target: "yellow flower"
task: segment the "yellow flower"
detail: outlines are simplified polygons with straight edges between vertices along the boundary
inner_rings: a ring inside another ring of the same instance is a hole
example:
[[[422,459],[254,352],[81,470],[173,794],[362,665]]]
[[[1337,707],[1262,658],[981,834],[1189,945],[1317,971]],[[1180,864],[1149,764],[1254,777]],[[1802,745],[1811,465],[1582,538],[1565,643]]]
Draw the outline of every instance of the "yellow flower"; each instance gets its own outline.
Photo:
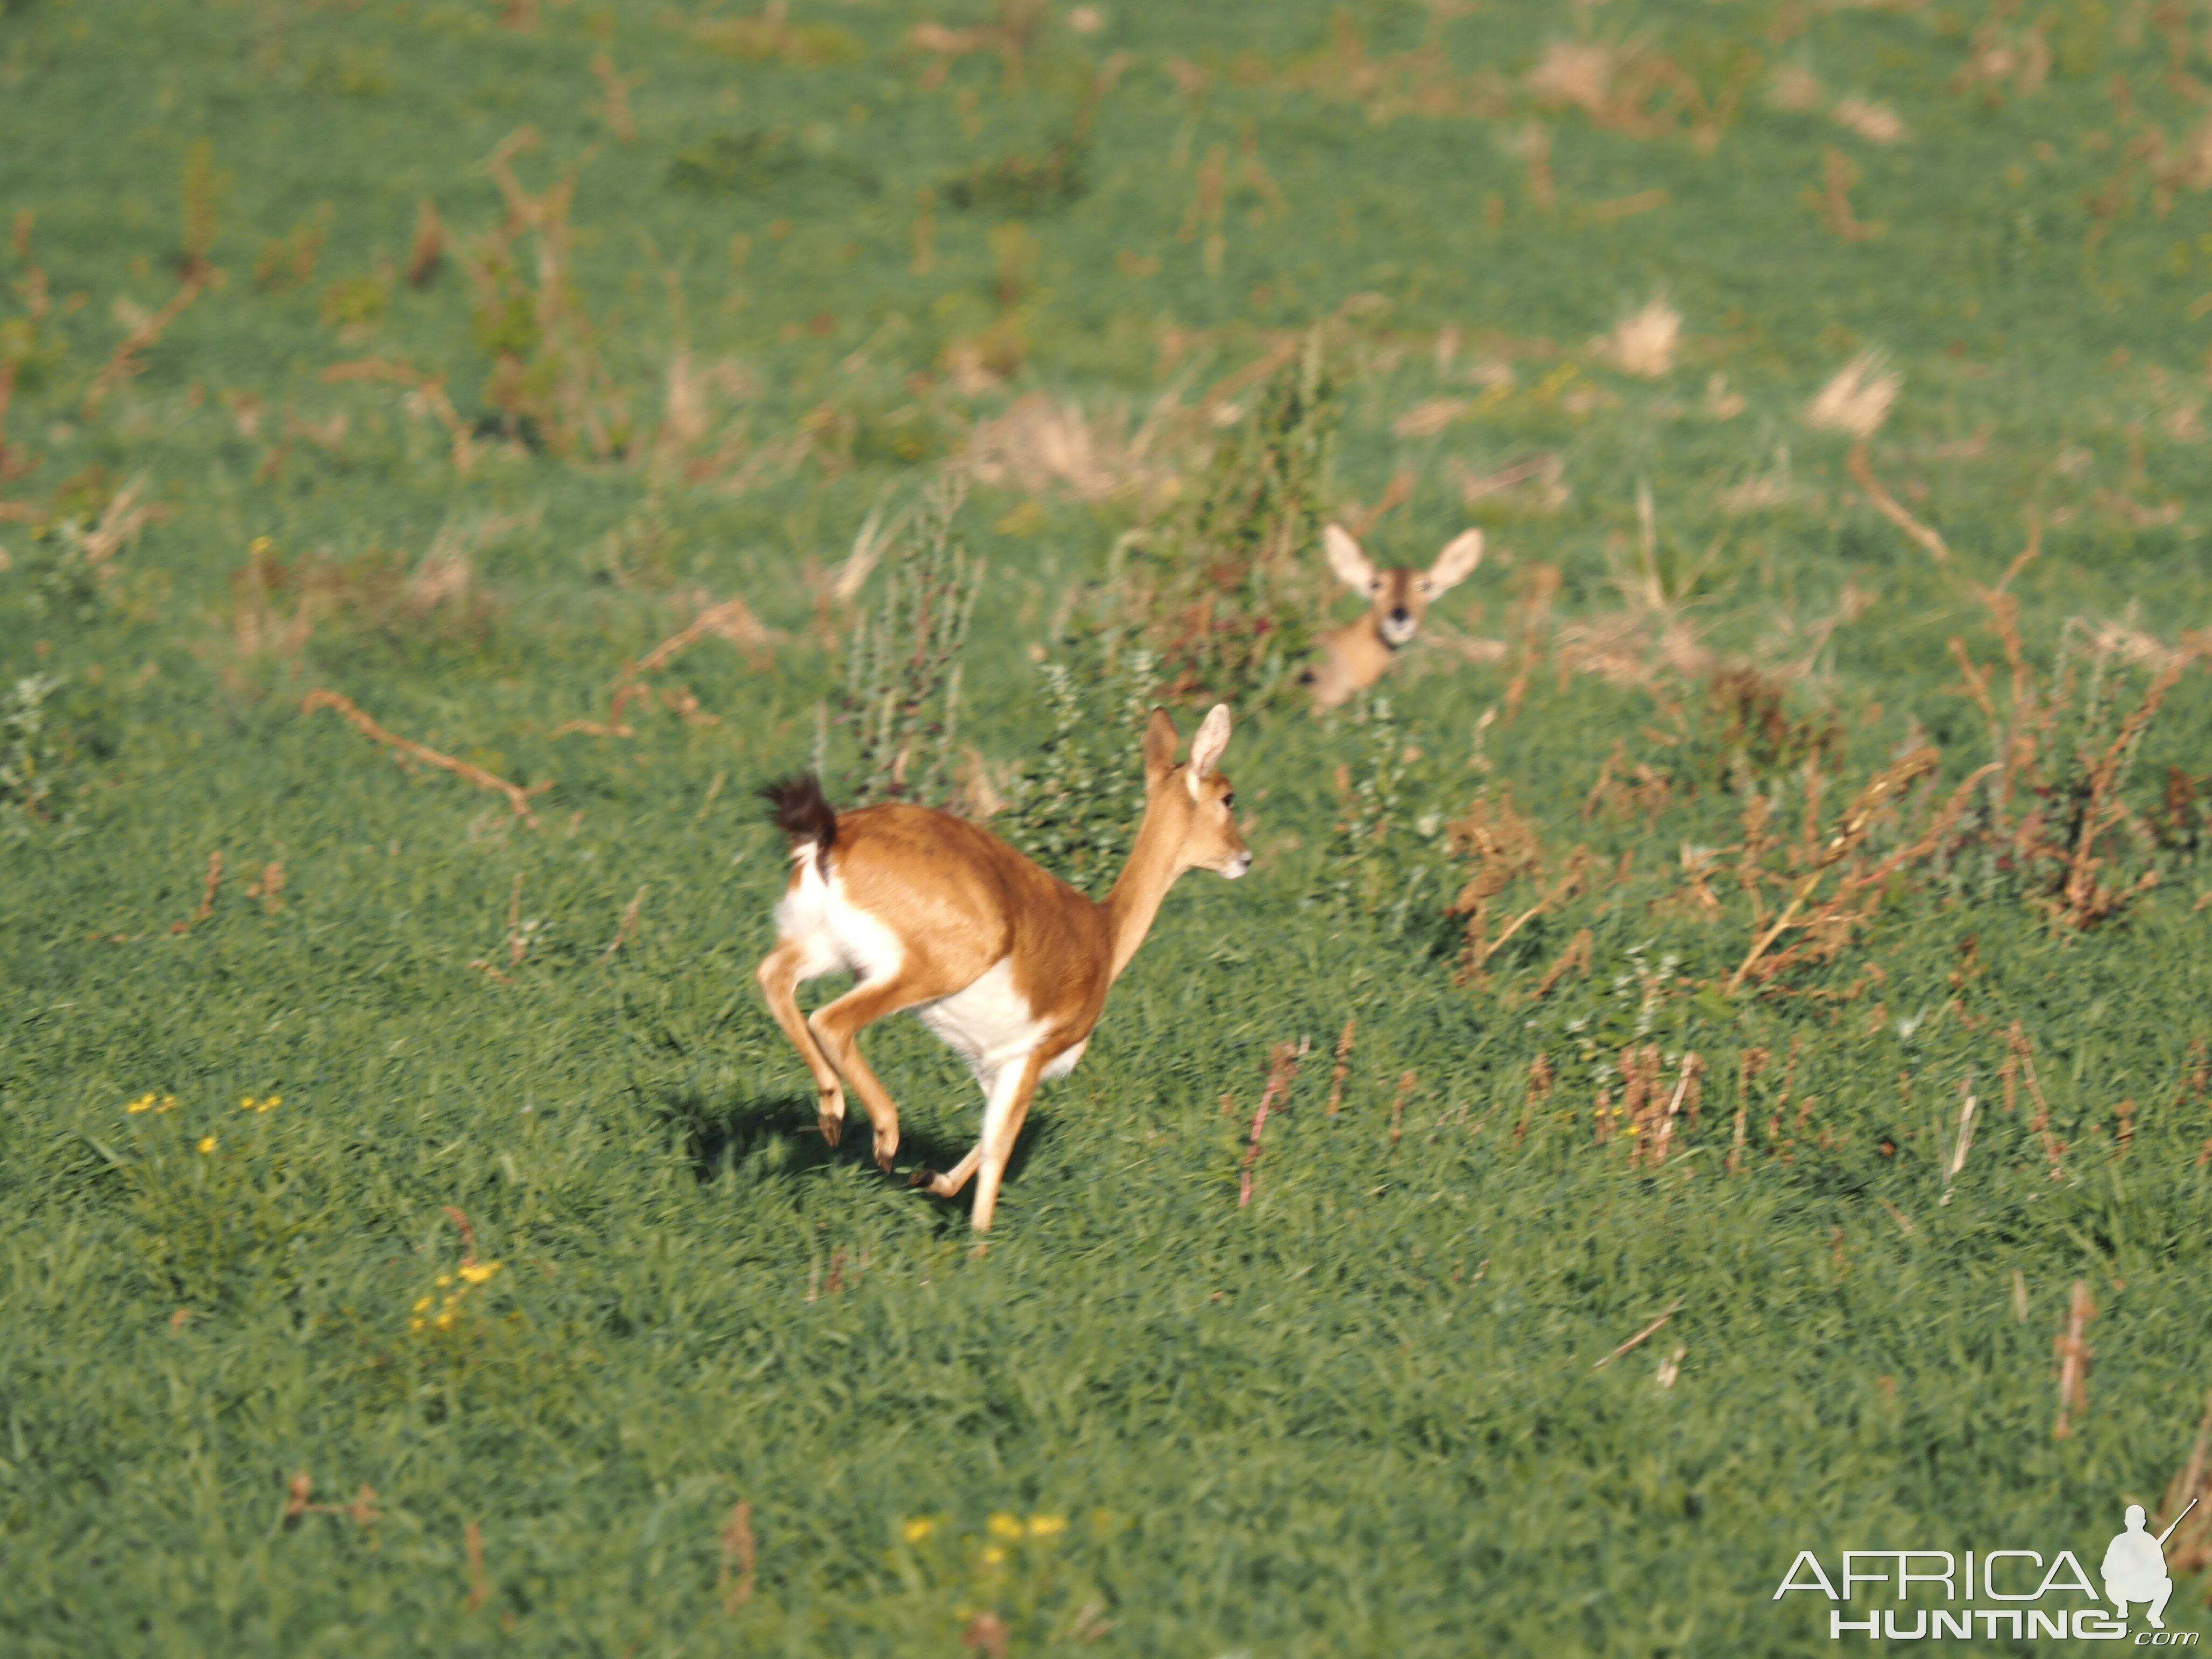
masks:
[[[250,1095],[241,1097],[240,1106],[240,1110],[252,1110],[256,1109],[258,1103],[255,1098]]]
[[[173,1095],[164,1095],[159,1104],[154,1109],[158,1113],[165,1113],[174,1109],[178,1103],[176,1097]]]
[[[1032,1538],[1042,1538],[1055,1535],[1066,1529],[1067,1523],[1064,1517],[1047,1515],[1034,1515],[1030,1519],[1028,1530]]]
[[[1006,1558],[1005,1550],[996,1546],[991,1546],[983,1550],[979,1558],[982,1565],[988,1568],[994,1568],[1004,1564]]]
[[[496,1261],[485,1263],[465,1263],[459,1269],[459,1277],[471,1285],[483,1285],[501,1271],[502,1262]]]
[[[908,1519],[902,1526],[902,1534],[909,1544],[918,1544],[928,1539],[935,1529],[936,1521],[927,1518]]]
[[[150,1091],[127,1103],[126,1111],[131,1114],[139,1114],[155,1108],[156,1096]]]
[[[265,1098],[260,1104],[258,1109],[264,1112],[274,1109],[281,1105],[283,1098],[281,1094],[274,1094]]]
[[[452,1275],[441,1273],[436,1277],[434,1282],[438,1288],[444,1288],[452,1283]]]
[[[430,1307],[434,1299],[431,1296],[427,1295],[415,1301],[412,1310],[414,1313],[419,1314]]]
[[[211,1154],[216,1149],[217,1143],[216,1136],[210,1134],[203,1138],[197,1145],[197,1150],[203,1154]]]
[[[1024,1528],[1019,1520],[1012,1515],[1004,1512],[992,1514],[987,1524],[991,1535],[1009,1540],[1018,1539],[1023,1535]]]

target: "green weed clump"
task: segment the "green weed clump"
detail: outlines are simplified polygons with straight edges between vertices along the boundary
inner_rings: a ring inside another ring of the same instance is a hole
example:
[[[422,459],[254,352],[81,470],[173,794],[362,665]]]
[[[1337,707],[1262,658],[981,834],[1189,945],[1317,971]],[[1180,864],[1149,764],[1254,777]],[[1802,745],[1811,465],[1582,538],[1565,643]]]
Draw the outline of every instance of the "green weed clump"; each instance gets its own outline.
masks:
[[[1093,896],[1102,898],[1126,861],[1145,804],[1140,747],[1145,722],[1154,702],[1160,668],[1152,652],[1130,645],[1112,654],[1095,636],[1073,641],[1060,658],[1039,664],[1053,727],[1036,751],[1016,764],[1008,784],[1005,812],[994,820],[994,829],[1018,850]]]
[[[850,731],[855,757],[847,796],[855,805],[896,799],[939,805],[950,797],[959,727],[963,651],[987,569],[954,536],[953,522],[966,494],[961,480],[946,475],[924,493],[878,580],[879,596],[873,611],[856,615],[847,646],[838,725]]]
[[[1290,350],[1254,396],[1253,406],[1214,448],[1187,505],[1136,544],[1130,570],[1130,609],[1156,643],[1170,692],[1194,702],[1223,699],[1256,708],[1286,689],[1310,647],[1310,616],[1322,586],[1310,568],[1330,501],[1330,463],[1340,418],[1336,378],[1321,330],[1316,328]]]

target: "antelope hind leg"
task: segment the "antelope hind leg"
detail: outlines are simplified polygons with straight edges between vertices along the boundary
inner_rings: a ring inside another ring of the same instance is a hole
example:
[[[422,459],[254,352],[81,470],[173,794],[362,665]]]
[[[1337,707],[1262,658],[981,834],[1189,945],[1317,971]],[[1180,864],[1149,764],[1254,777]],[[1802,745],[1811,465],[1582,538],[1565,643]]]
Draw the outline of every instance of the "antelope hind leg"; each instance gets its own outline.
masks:
[[[874,1160],[888,1174],[900,1140],[896,1106],[858,1048],[858,1031],[884,1016],[945,996],[958,987],[944,985],[909,968],[884,979],[861,984],[808,1017],[807,1024],[830,1063],[859,1095],[874,1127]]]
[[[844,1086],[796,1004],[795,988],[799,981],[806,951],[797,941],[787,941],[763,958],[756,975],[775,1020],[803,1059],[816,1083],[819,1096],[817,1122],[827,1143],[835,1146],[840,1140],[845,1112]]]
[[[924,1187],[933,1196],[946,1198],[956,1196],[973,1175],[981,1158],[981,1148],[980,1144],[970,1150],[952,1170],[941,1173],[931,1171],[925,1168],[916,1170],[909,1178],[909,1185]]]

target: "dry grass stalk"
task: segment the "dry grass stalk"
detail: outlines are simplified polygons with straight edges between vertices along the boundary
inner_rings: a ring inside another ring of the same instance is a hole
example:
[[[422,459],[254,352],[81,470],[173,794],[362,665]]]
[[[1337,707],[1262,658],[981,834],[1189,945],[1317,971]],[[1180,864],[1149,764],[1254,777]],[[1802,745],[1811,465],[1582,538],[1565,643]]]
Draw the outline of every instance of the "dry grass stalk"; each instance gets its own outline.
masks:
[[[191,918],[172,923],[170,931],[173,934],[187,933],[192,927],[210,919],[224,865],[224,853],[219,848],[210,853],[207,866],[203,894],[198,908]]]
[[[1701,1104],[1703,1060],[1693,1051],[1684,1054],[1680,1062],[1677,1080],[1670,1094],[1661,1085],[1656,1046],[1647,1044],[1642,1059],[1646,1084],[1644,1105],[1641,1112],[1631,1111],[1635,1142],[1630,1158],[1631,1169],[1642,1165],[1656,1168],[1664,1163],[1679,1120],[1686,1116],[1693,1124]]]
[[[1507,923],[1494,939],[1487,937],[1491,903],[1523,874],[1541,881],[1543,860],[1534,824],[1513,808],[1509,793],[1495,801],[1478,797],[1464,817],[1448,826],[1447,847],[1455,854],[1474,856],[1478,866],[1449,908],[1449,914],[1467,915],[1464,945],[1454,982],[1462,984],[1481,981],[1486,963],[1527,924],[1572,894],[1581,884],[1588,871],[1588,853],[1579,846],[1570,854],[1564,874],[1533,906]]]
[[[2171,1531],[2165,1553],[2169,1575],[2186,1577],[2212,1565],[2212,1395],[2209,1395],[2189,1459],[2166,1487],[2154,1525],[2162,1534]],[[2192,1514],[2188,1510],[2192,1502],[2198,1506]]]
[[[1463,502],[1470,507],[1496,496],[1508,496],[1517,509],[1528,513],[1551,514],[1565,506],[1572,493],[1564,483],[1564,460],[1558,453],[1547,452],[1486,474],[1476,474],[1461,462],[1452,461],[1447,469],[1459,486]]]
[[[95,416],[108,397],[123,384],[140,372],[139,356],[156,343],[171,324],[199,297],[204,289],[204,279],[198,276],[188,276],[173,296],[156,313],[139,315],[92,381],[83,403],[83,414],[88,419]]]
[[[1594,124],[1646,141],[1675,132],[1686,118],[1692,138],[1701,152],[1711,153],[1733,117],[1751,68],[1747,64],[1734,73],[1716,96],[1709,97],[1695,79],[1677,60],[1641,44],[1618,46],[1593,41],[1553,41],[1524,79],[1530,91],[1545,105],[1580,109]]]
[[[1932,746],[1923,747],[1875,775],[1852,801],[1832,834],[1794,884],[1790,899],[1772,923],[1760,933],[1723,991],[1732,996],[1782,933],[1793,926],[1807,930],[1819,952],[1832,956],[1861,920],[1855,902],[1899,868],[1931,853],[1965,810],[1970,793],[1996,768],[1993,762],[1962,781],[1918,840],[1869,867],[1853,870],[1839,877],[1829,897],[1808,915],[1806,904],[1823,880],[1863,843],[1878,814],[1905,788],[1935,769],[1941,757]],[[1768,965],[1761,979],[1768,979],[1802,954],[1796,949]],[[1756,874],[1747,833],[1746,883],[1750,888]]]
[[[1962,1167],[1972,1143],[1973,1123],[1978,1101],[1972,1091],[1972,1078],[1970,1073],[1962,1081],[1960,1085],[1961,1106],[1951,1149],[1945,1161],[1944,1182],[1938,1206],[1947,1206],[1951,1202],[1953,1185]]]
[[[1555,1076],[1547,1055],[1540,1053],[1531,1060],[1526,1082],[1522,1111],[1516,1126],[1514,1139],[1516,1146],[1525,1139],[1531,1115],[1538,1100],[1550,1098],[1555,1085]]]
[[[1732,1144],[1723,1165],[1725,1174],[1736,1174],[1742,1169],[1747,1141],[1750,1083],[1762,1073],[1771,1055],[1768,1048],[1754,1047],[1741,1051],[1739,1057],[1738,1102],[1734,1119]]]
[[[1528,191],[1532,203],[1540,212],[1549,215],[1556,206],[1556,185],[1550,161],[1551,142],[1548,131],[1532,120],[1523,129],[1515,147],[1524,159]]]
[[[1593,1370],[1602,1369],[1640,1345],[1662,1328],[1682,1306],[1686,1298],[1679,1297],[1646,1326],[1611,1351],[1593,1365]]]
[[[1860,170],[1847,155],[1832,146],[1824,150],[1822,189],[1817,192],[1807,191],[1805,198],[1819,210],[1823,224],[1844,240],[1853,243],[1880,239],[1886,232],[1886,223],[1862,222],[1855,216],[1849,193],[1860,179]]]
[[[6,436],[7,416],[12,400],[16,375],[16,365],[13,361],[0,362],[0,482],[27,472],[33,464],[9,445]]]
[[[1297,1045],[1287,1042],[1277,1045],[1272,1052],[1269,1074],[1253,1118],[1247,1152],[1241,1170],[1239,1208],[1249,1206],[1254,1191],[1255,1165],[1260,1155],[1264,1127],[1269,1110],[1296,1076],[1298,1069]]]
[[[538,823],[528,804],[528,796],[550,788],[550,780],[524,789],[468,762],[459,760],[386,730],[343,695],[319,688],[310,691],[303,702],[302,713],[311,713],[321,708],[331,708],[366,736],[412,757],[449,772],[481,788],[501,793],[514,813],[532,829]]]
[[[87,563],[97,570],[125,545],[134,541],[148,522],[168,516],[168,508],[140,501],[146,483],[143,473],[133,477],[108,501],[94,526],[82,537],[82,550]]]
[[[1531,1003],[1542,1000],[1568,972],[1579,969],[1586,975],[1591,971],[1594,950],[1594,934],[1591,929],[1584,927],[1577,930],[1528,998]]]
[[[975,1613],[964,1629],[961,1638],[963,1645],[989,1659],[1007,1659],[1009,1632],[1005,1621],[994,1612],[985,1610]]]
[[[1681,342],[1681,315],[1662,297],[1656,297],[1621,322],[1597,345],[1597,353],[1626,374],[1658,380],[1673,372]]]
[[[419,372],[396,360],[370,358],[330,365],[320,374],[325,384],[368,380],[408,387],[410,412],[417,411],[433,416],[448,433],[454,469],[465,476],[472,468],[477,456],[470,426],[461,419],[445,391],[443,379]]]
[[[1389,1138],[1392,1157],[1395,1155],[1401,1137],[1404,1107],[1417,1086],[1418,1078],[1415,1070],[1408,1069],[1401,1074],[1394,1098]]]
[[[1855,357],[1826,383],[1805,412],[1807,424],[1817,429],[1843,431],[1861,441],[1869,438],[1884,423],[1902,386],[1902,376],[1887,367],[1887,361],[1880,352],[1869,350]]]
[[[2077,928],[2085,928],[2108,916],[2158,881],[2157,871],[2146,871],[2130,888],[2108,889],[2097,880],[2095,872],[2106,861],[2095,857],[2095,842],[2104,831],[2130,816],[2113,797],[2114,784],[2126,761],[2132,758],[2136,739],[2179,677],[2188,659],[2187,653],[2176,653],[2155,675],[2141,705],[2126,717],[2109,745],[2089,770],[2089,797],[2083,809],[2081,828],[2060,893],[2064,920]]]
[[[617,933],[598,958],[602,964],[611,959],[633,933],[642,899],[649,889],[647,885],[641,885],[627,905],[622,915]]]
[[[781,636],[761,624],[740,597],[735,597],[702,609],[692,623],[659,643],[636,664],[635,672],[641,675],[655,672],[699,640],[709,637],[721,638],[746,653],[749,665],[757,670],[766,666],[769,652]]]
[[[2052,1431],[2055,1438],[2065,1438],[2071,1433],[2074,1419],[2087,1410],[2086,1384],[2093,1352],[2084,1339],[2085,1326],[2098,1312],[2086,1281],[2076,1279],[2070,1289],[2067,1329],[2053,1345],[2059,1364],[2059,1407]]]
[[[488,1586],[480,1524],[472,1520],[465,1523],[464,1538],[470,1584],[465,1604],[466,1610],[472,1613],[480,1610],[487,1598]]]
[[[771,661],[773,647],[787,636],[760,623],[741,597],[735,597],[702,608],[693,622],[662,641],[633,666],[629,667],[613,691],[607,721],[570,720],[554,728],[554,737],[576,733],[597,737],[633,738],[635,729],[623,721],[625,708],[634,702],[650,699],[652,692],[638,678],[658,671],[702,638],[725,639],[744,653],[750,666],[759,672]],[[662,702],[694,724],[717,724],[715,717],[701,714],[697,698],[687,691],[663,693]]]
[[[878,500],[861,523],[848,557],[840,568],[830,589],[830,598],[838,605],[847,604],[855,598],[886,550],[894,544],[910,515],[910,509],[886,526],[883,519],[884,501]]]
[[[607,459],[623,442],[628,418],[610,387],[570,276],[572,231],[568,220],[576,188],[574,171],[537,196],[522,188],[514,162],[540,144],[536,129],[525,125],[501,142],[484,164],[507,204],[506,220],[464,251],[480,315],[510,319],[519,307],[529,314],[526,337],[514,337],[497,355],[485,394],[514,429],[530,422],[553,453]],[[514,245],[525,235],[530,237],[533,270],[527,276]]]
[[[1149,454],[1159,435],[1165,410],[1158,408],[1133,434],[1124,434],[1121,422],[1088,417],[1077,404],[1058,402],[1039,391],[1020,397],[1003,415],[978,423],[969,435],[966,464],[979,482],[1007,486],[1035,495],[1058,489],[1087,502],[1127,492],[1146,500],[1164,489],[1171,474]]]
[[[2038,1107],[2029,1127],[2044,1139],[2052,1181],[2064,1178],[2061,1158],[2066,1148],[2057,1139],[2050,1126],[2050,1109],[2033,1064],[2032,1044],[2020,1021],[2014,1020],[2005,1033],[2005,1042]],[[2008,1110],[2011,1109],[2011,1097],[2008,1091]]]
[[[246,897],[260,899],[265,914],[273,915],[283,908],[284,901],[282,896],[287,879],[283,865],[278,861],[266,862],[258,875],[250,881],[244,890]]]
[[[750,1599],[754,1591],[757,1561],[757,1545],[751,1521],[751,1507],[749,1501],[740,1500],[734,1504],[728,1521],[720,1534],[720,1559],[716,1589],[725,1613],[734,1616]]]
[[[419,289],[427,286],[435,276],[442,264],[446,241],[446,228],[431,200],[425,197],[419,203],[404,275],[410,286]]]
[[[1939,532],[1918,520],[1882,486],[1871,470],[1867,441],[1863,438],[1854,443],[1847,459],[1847,470],[1876,509],[1931,555],[1940,565],[1949,562],[1949,547]]]
[[[351,1503],[312,1503],[313,1483],[307,1471],[300,1471],[290,1477],[280,1523],[288,1529],[295,1528],[307,1514],[319,1513],[346,1516],[362,1525],[371,1525],[379,1518],[375,1505],[377,1495],[374,1487],[364,1483]]]
[[[1832,109],[1832,116],[1838,123],[1871,142],[1886,146],[1898,143],[1907,135],[1905,123],[1888,105],[1853,96],[1840,100]]]
[[[611,59],[604,51],[594,55],[589,69],[603,87],[604,99],[598,110],[618,143],[626,146],[635,142],[636,128],[629,104],[629,93],[646,77],[641,71],[625,76],[618,74]]]
[[[1347,1018],[1334,1056],[1335,1062],[1331,1080],[1331,1089],[1324,1115],[1334,1116],[1340,1112],[1344,1084],[1348,1072],[1357,1023],[1356,1017]]]

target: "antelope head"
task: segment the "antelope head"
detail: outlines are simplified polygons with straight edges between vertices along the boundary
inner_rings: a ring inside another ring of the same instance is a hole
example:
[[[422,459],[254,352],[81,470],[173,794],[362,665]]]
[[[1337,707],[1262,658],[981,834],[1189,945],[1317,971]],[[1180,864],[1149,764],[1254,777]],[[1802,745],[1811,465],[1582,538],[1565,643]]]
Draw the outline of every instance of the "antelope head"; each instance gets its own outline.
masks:
[[[1349,532],[1332,523],[1324,528],[1324,546],[1330,567],[1340,580],[1370,602],[1370,612],[1358,622],[1320,636],[1325,659],[1306,677],[1320,707],[1332,707],[1376,681],[1387,669],[1395,653],[1412,641],[1431,602],[1472,573],[1481,557],[1485,541],[1480,529],[1468,529],[1448,543],[1426,570],[1403,567],[1377,570]]]
[[[1464,579],[1479,563],[1485,544],[1481,531],[1469,528],[1447,544],[1425,571],[1402,567],[1377,571],[1354,538],[1340,526],[1329,524],[1323,533],[1329,565],[1340,580],[1370,601],[1371,623],[1379,638],[1394,651],[1412,641],[1427,607],[1432,600]]]
[[[1143,748],[1146,793],[1146,823],[1140,832],[1140,842],[1158,823],[1158,842],[1169,860],[1173,877],[1190,869],[1207,869],[1233,880],[1248,872],[1254,857],[1235,823],[1233,786],[1217,769],[1231,734],[1231,719],[1226,704],[1217,704],[1206,715],[1194,738],[1188,761],[1178,766],[1176,757],[1180,738],[1166,710],[1156,708],[1148,720]]]

